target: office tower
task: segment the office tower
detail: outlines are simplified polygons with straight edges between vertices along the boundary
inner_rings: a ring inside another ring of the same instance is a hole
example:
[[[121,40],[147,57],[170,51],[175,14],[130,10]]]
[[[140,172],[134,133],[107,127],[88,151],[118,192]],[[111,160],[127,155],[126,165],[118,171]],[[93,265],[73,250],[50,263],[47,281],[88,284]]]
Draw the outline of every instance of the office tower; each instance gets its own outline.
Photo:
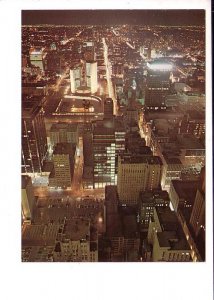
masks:
[[[45,54],[43,50],[44,49],[38,48],[31,48],[29,52],[30,57],[30,61],[33,66],[38,67],[39,67],[41,71],[44,71],[44,67],[43,60],[45,56]]]
[[[113,116],[113,100],[110,98],[106,98],[104,101],[104,117],[105,119],[112,118]]]
[[[122,204],[132,205],[136,205],[138,203],[139,193],[143,191],[156,189],[160,187],[160,183],[162,172],[162,163],[160,158],[155,156],[154,157],[136,156],[127,154],[129,155],[119,156],[118,163],[118,178],[117,182],[119,199]]]
[[[24,220],[32,220],[33,216],[33,211],[35,203],[35,199],[31,179],[29,176],[26,176],[22,175],[22,216]]]
[[[27,100],[22,102],[22,173],[31,173],[33,174],[42,172],[43,161],[44,161],[47,151],[47,139],[45,126],[44,119],[44,112],[40,102],[35,101]]]
[[[172,66],[171,64],[162,62],[155,61],[147,64],[148,68],[147,78],[146,81],[146,85],[145,102],[146,108],[150,110],[163,109],[165,108],[165,98],[169,90],[170,84],[170,71],[172,70]]]
[[[97,70],[97,62],[95,61],[86,61],[86,84],[90,89],[92,94],[97,92],[98,87]]]
[[[53,146],[58,143],[71,143],[78,144],[78,125],[76,124],[60,123],[56,123],[58,124],[53,124],[50,129],[50,141],[52,146]]]
[[[188,244],[182,228],[174,211],[171,211],[169,207],[155,207],[153,217],[150,219],[148,235],[148,240],[149,244],[153,246],[152,257],[152,261],[156,262],[158,261],[185,262],[191,260],[191,250]]]
[[[107,185],[116,185],[115,172],[115,158],[116,154],[115,143],[115,133],[114,128],[111,123],[108,128],[105,123],[101,123],[93,128],[93,146],[94,176],[94,188],[103,188]]]
[[[58,143],[55,148],[53,153],[54,171],[54,178],[55,186],[63,188],[66,188],[71,187],[71,182],[73,177],[74,165],[75,146],[70,144],[71,143]]]
[[[125,129],[122,120],[118,119],[108,120],[98,121],[94,123],[93,132],[93,151],[94,173],[94,188],[103,188],[107,185],[115,185],[117,177],[116,175],[117,171],[117,156],[125,151]]]

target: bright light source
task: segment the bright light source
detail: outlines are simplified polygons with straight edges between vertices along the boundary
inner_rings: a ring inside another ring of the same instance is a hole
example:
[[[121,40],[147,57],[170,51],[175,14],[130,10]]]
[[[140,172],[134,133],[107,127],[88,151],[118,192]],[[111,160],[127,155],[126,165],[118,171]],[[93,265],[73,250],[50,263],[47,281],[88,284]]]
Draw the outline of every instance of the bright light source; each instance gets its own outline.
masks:
[[[168,71],[172,70],[172,64],[170,63],[158,63],[152,62],[154,63],[147,63],[147,67],[152,70],[163,71]]]
[[[102,217],[99,217],[98,220],[99,223],[102,223],[103,221]]]

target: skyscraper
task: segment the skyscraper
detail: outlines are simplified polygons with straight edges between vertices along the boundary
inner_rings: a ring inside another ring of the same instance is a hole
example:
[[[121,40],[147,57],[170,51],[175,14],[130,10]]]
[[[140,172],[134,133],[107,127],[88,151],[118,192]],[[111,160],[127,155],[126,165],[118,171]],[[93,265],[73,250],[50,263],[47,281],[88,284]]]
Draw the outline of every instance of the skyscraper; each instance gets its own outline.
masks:
[[[104,117],[105,119],[110,118],[114,117],[113,116],[113,100],[110,98],[106,98],[104,102]]]
[[[70,76],[71,92],[74,93],[78,92],[78,90],[82,91],[83,89],[88,88],[87,90],[93,94],[97,92],[98,87],[97,68],[97,62],[95,61],[84,61],[83,59],[80,63],[73,67],[70,71]]]
[[[147,78],[146,83],[145,102],[146,108],[150,110],[163,109],[165,108],[165,98],[169,90],[170,84],[170,73],[172,69],[172,64],[156,61],[147,64],[148,68]]]
[[[93,142],[94,180],[94,188],[103,188],[107,185],[115,185],[117,178],[117,158],[119,154],[125,152],[125,129],[121,121],[117,119],[108,120],[98,121],[94,123],[93,134]]]
[[[45,126],[44,119],[44,112],[40,102],[35,101],[27,100],[22,102],[22,164],[22,173],[28,174],[31,173],[35,174],[36,173],[41,173],[42,171],[43,162],[47,152],[47,139]]]
[[[160,187],[160,183],[162,172],[162,163],[160,157],[150,157],[127,155],[125,155],[118,158],[118,178],[117,182],[119,199],[121,203],[131,205],[136,205],[138,201],[140,192],[143,191],[156,189]]]

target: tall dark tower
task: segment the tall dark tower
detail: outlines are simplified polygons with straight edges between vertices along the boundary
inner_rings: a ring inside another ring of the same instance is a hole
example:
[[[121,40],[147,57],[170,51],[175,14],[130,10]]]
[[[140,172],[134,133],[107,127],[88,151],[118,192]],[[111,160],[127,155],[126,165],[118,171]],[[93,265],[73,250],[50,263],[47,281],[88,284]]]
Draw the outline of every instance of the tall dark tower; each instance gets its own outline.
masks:
[[[47,139],[45,126],[44,119],[44,113],[42,107],[38,101],[27,100],[22,102],[22,112],[23,110],[22,117],[22,173],[28,174],[31,173],[35,174],[36,173],[41,173],[42,171],[43,162],[47,152]]]
[[[146,83],[145,104],[146,108],[149,110],[165,109],[165,99],[170,87],[170,73],[172,69],[172,65],[171,64],[162,62],[155,61],[147,64],[148,68],[147,78]]]
[[[113,100],[110,98],[106,98],[104,102],[104,119],[108,119],[109,118],[110,120],[113,116]]]

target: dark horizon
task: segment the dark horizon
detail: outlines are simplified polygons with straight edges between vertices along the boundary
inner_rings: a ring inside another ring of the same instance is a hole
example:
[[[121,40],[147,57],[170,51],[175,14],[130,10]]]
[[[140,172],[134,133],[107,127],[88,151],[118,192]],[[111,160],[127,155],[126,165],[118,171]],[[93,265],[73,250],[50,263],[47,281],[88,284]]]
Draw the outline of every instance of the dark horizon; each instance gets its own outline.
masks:
[[[128,24],[133,25],[152,25],[175,26],[198,26],[205,25],[205,10],[187,10],[189,9],[181,10],[124,10],[98,10],[92,9],[90,10],[22,10],[22,25],[92,25],[124,25]]]

